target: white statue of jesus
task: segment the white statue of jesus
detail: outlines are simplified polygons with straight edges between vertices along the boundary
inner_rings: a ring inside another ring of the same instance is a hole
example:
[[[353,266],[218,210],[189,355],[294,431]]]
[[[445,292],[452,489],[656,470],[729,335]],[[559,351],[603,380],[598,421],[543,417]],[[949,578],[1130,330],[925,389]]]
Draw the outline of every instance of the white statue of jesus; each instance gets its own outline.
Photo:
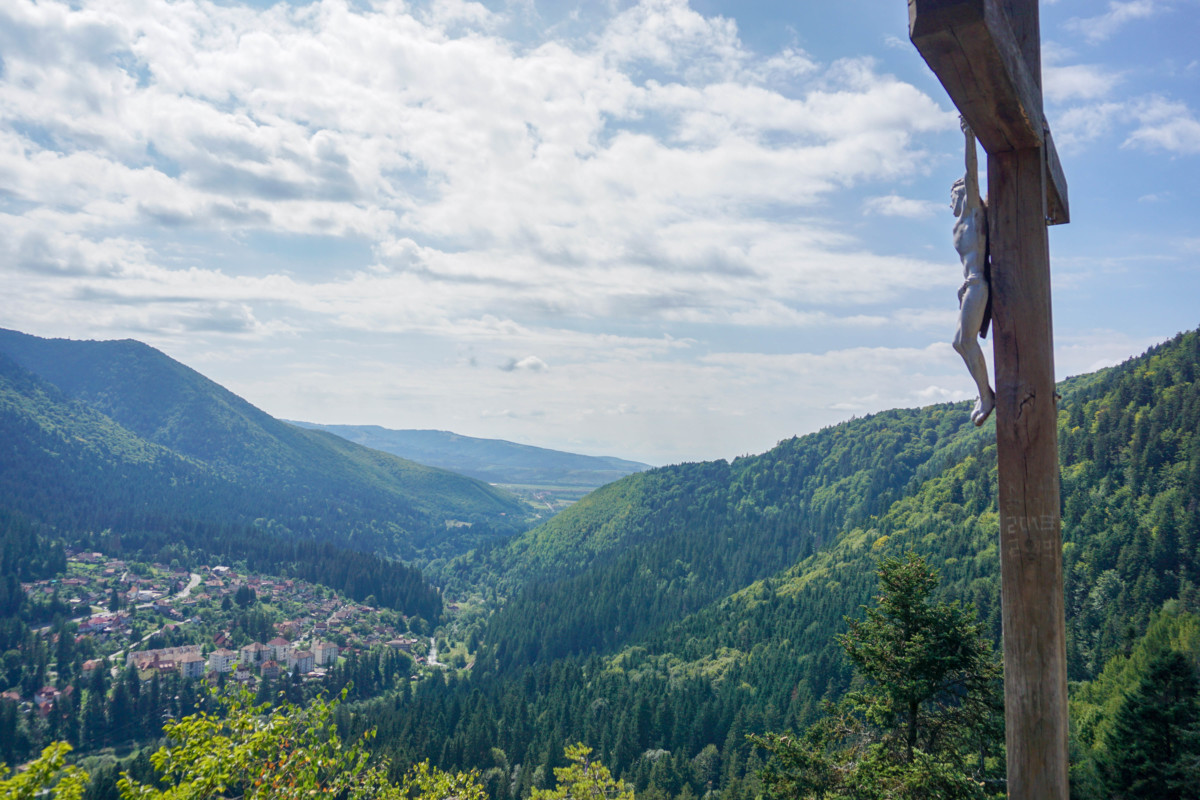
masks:
[[[954,349],[961,355],[978,387],[979,397],[970,417],[976,426],[982,425],[995,407],[995,395],[989,383],[987,365],[977,338],[985,336],[990,318],[987,239],[988,233],[986,206],[980,195],[975,137],[966,120],[960,117],[960,124],[965,136],[965,176],[952,184],[951,205],[957,219],[953,227],[954,246],[962,261],[964,281],[958,293],[960,305],[958,328],[953,341]]]

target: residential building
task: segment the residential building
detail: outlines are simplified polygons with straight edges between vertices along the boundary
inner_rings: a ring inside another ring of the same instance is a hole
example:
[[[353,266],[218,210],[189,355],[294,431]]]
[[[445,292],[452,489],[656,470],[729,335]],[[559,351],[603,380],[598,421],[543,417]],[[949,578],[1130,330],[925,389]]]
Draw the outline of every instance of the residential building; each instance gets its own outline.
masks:
[[[315,666],[326,666],[336,663],[339,652],[339,648],[335,643],[327,641],[318,641],[313,644],[312,650],[314,657]]]
[[[60,696],[60,692],[54,687],[50,686],[46,686],[34,693],[34,703],[40,712],[48,711],[55,701]]]
[[[138,670],[144,670],[159,662],[166,660],[173,662],[186,655],[193,654],[199,655],[201,651],[201,645],[184,645],[182,646],[133,652],[129,654],[129,660],[135,665]]]
[[[288,640],[281,637],[276,637],[267,643],[266,647],[270,648],[271,652],[270,657],[277,661],[282,661],[286,660],[287,654],[292,648],[291,644]]]
[[[298,667],[300,673],[305,674],[312,671],[315,665],[314,654],[310,651],[289,649],[286,662],[289,673]]]
[[[256,666],[273,657],[273,650],[256,641],[244,646],[240,650],[240,662],[247,667],[251,667]]]
[[[181,676],[188,679],[202,678],[204,673],[205,660],[199,653],[190,653],[179,658],[178,665]]]
[[[238,660],[238,652],[222,648],[215,650],[209,654],[208,664],[209,670],[215,673],[227,673],[231,671]]]

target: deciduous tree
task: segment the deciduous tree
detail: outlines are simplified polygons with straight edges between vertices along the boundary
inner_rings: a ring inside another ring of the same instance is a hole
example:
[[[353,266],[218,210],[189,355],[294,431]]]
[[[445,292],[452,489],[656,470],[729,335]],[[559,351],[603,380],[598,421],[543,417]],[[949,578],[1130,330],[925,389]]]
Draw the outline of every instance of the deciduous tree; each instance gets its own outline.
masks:
[[[553,769],[557,784],[554,789],[533,789],[531,800],[634,800],[634,789],[623,781],[614,779],[607,767],[591,759],[591,749],[580,743],[566,747],[565,754],[570,764],[565,767]]]

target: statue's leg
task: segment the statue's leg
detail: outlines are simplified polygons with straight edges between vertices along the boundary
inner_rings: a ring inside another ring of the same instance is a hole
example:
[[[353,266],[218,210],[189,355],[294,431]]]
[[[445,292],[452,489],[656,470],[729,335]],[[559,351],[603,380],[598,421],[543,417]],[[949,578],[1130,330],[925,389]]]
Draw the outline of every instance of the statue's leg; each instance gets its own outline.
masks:
[[[978,336],[987,304],[989,289],[987,283],[980,278],[970,281],[964,285],[960,305],[959,323],[953,343],[955,349],[962,357],[977,385],[979,398],[970,417],[976,426],[982,425],[993,410],[995,402],[994,393],[990,385],[986,361],[978,342]]]

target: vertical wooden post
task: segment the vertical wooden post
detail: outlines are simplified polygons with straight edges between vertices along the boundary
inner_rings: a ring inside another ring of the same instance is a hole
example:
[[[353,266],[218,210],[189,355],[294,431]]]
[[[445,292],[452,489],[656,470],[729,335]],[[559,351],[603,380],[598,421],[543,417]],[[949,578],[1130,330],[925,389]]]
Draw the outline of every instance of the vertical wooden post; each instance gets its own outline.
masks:
[[[1062,569],[1060,499],[1048,236],[1046,224],[1046,161],[1041,147],[988,154],[988,180],[997,401],[996,414],[998,461],[1008,795],[1011,800],[1068,800],[1068,730],[1064,598]],[[1014,33],[1032,75],[1041,86],[1038,0],[1004,0]]]
[[[996,416],[998,459],[1006,734],[1009,796],[1012,800],[1067,800],[1067,688],[1059,481],[1047,232],[1042,214],[1044,194],[1040,150],[1001,153],[989,157],[989,210],[996,222],[991,239],[997,405]]]

